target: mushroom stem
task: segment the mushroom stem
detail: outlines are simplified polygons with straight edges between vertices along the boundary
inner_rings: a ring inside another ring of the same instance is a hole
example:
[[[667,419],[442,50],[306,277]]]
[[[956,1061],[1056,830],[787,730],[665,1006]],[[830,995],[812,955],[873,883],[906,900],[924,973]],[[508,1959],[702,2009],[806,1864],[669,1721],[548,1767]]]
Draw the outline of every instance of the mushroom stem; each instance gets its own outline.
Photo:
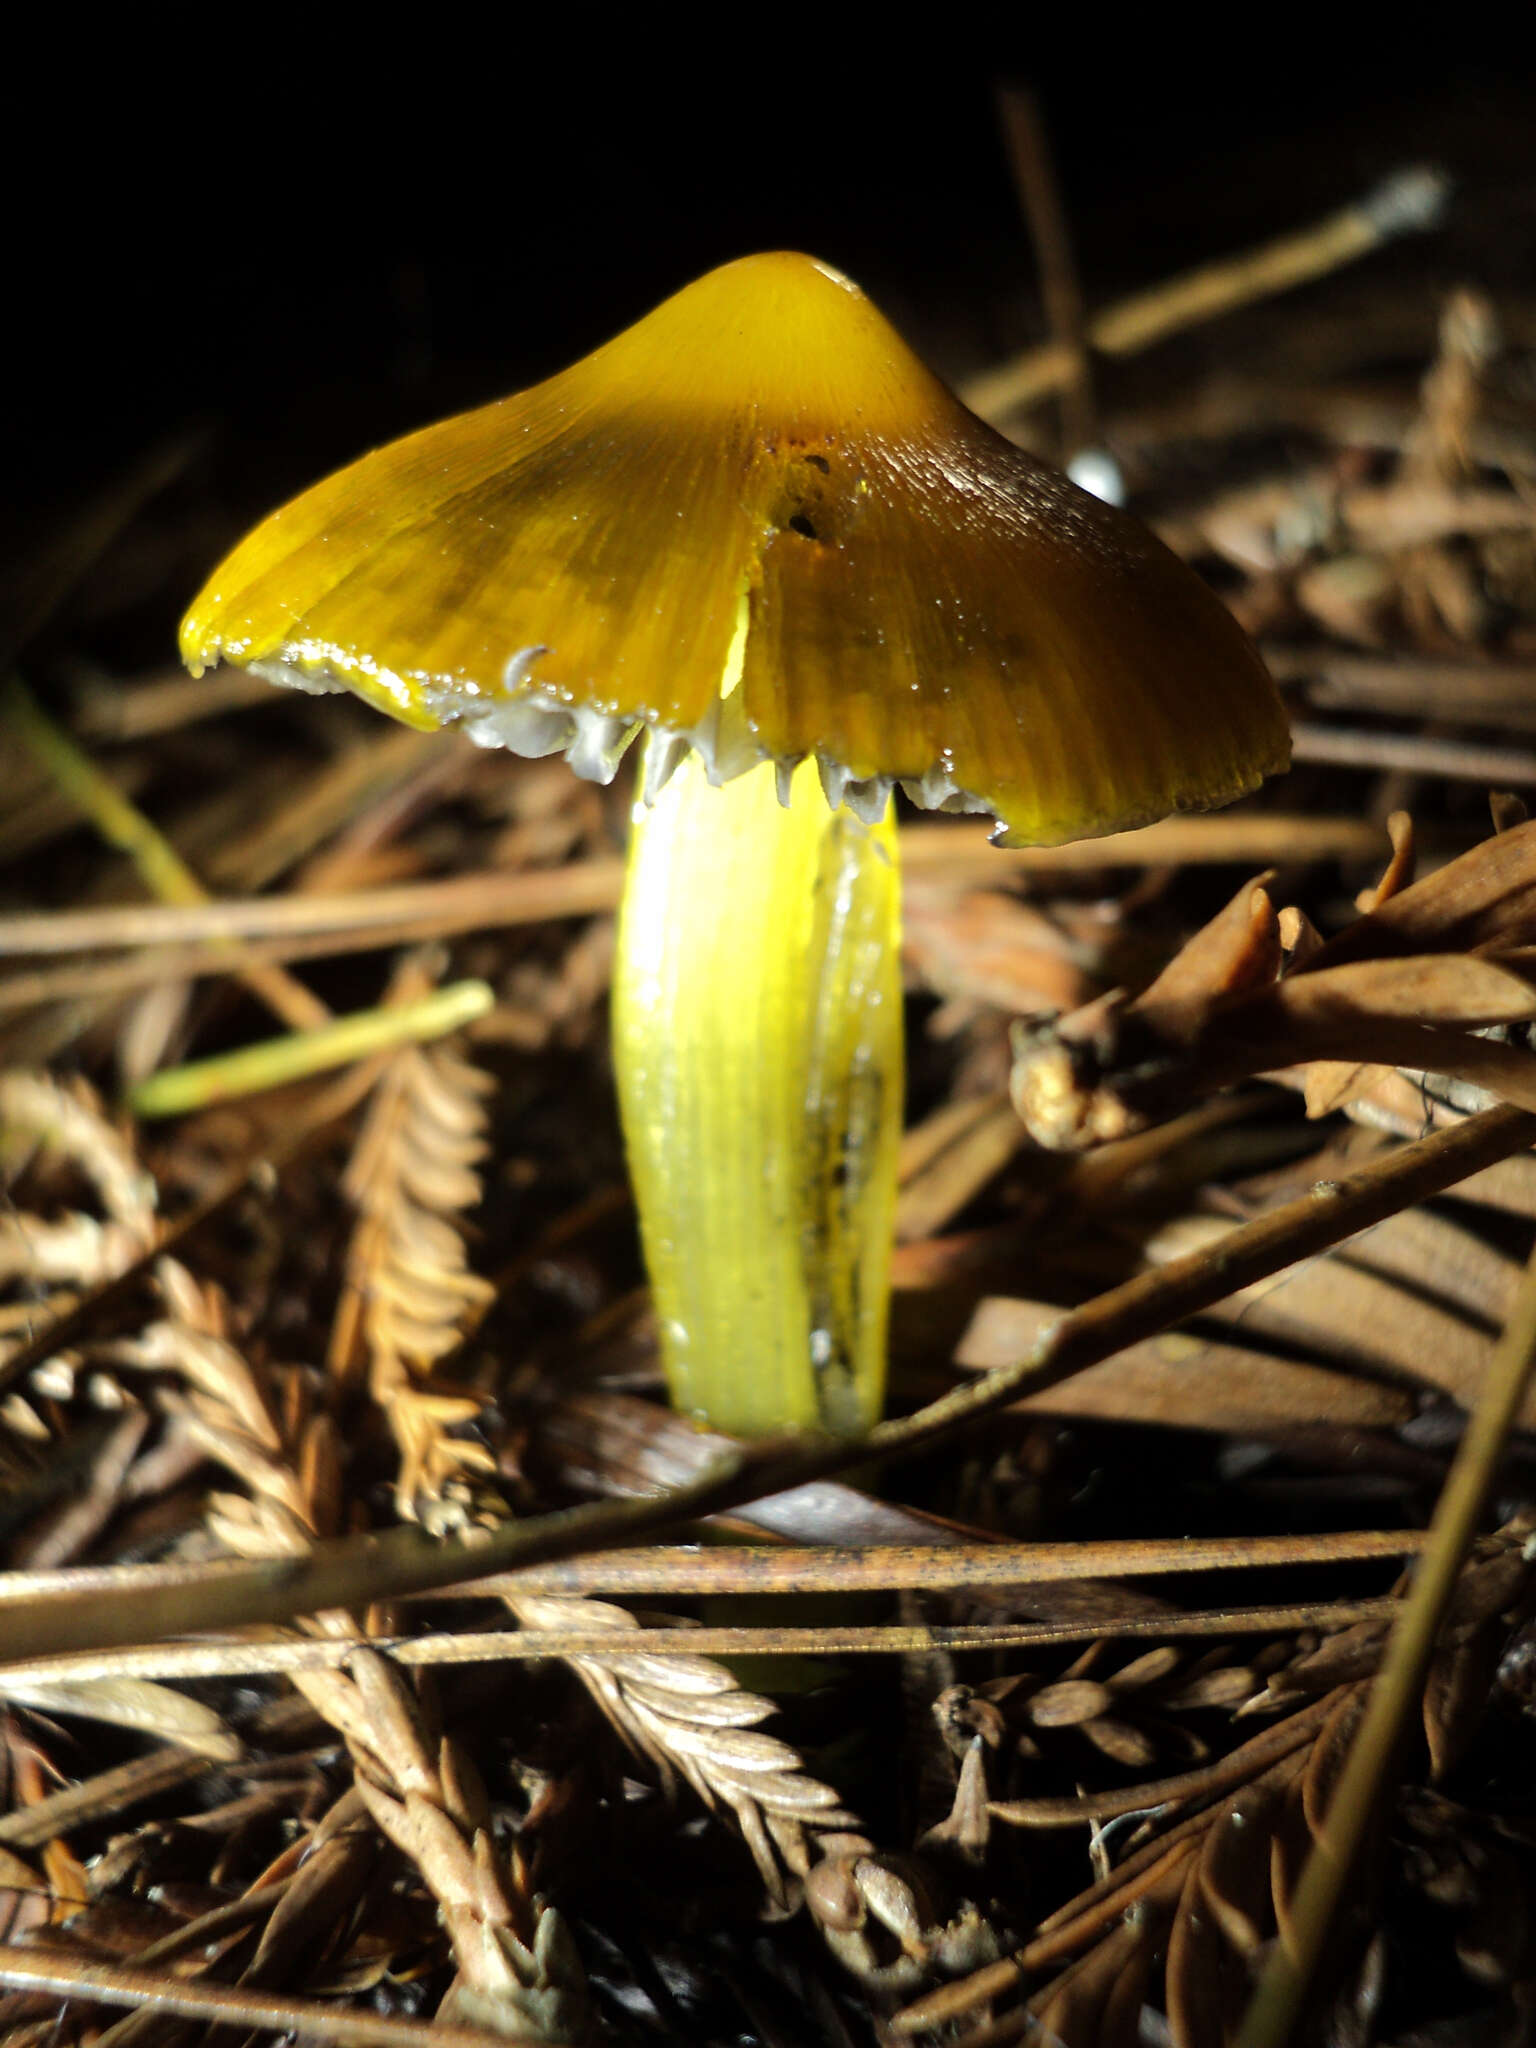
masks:
[[[874,828],[825,802],[812,761],[794,771],[787,808],[778,801],[771,762],[714,789],[691,754],[649,808],[637,805],[620,923],[613,1000],[614,1052],[620,1102],[666,1374],[676,1406],[745,1436],[794,1427],[855,1434],[877,1419],[883,1395],[903,1066],[896,838],[891,809]]]

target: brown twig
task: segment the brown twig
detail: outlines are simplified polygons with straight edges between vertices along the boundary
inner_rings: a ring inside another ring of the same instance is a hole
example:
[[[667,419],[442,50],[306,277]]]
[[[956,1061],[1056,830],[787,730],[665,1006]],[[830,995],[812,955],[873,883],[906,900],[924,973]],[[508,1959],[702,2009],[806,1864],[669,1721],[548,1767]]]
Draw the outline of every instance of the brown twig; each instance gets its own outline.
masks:
[[[1243,1783],[1308,1741],[1335,1704],[1331,1695],[1262,1733],[1217,1762],[1173,1778],[1069,1798],[992,1802],[992,1815],[1005,1824],[1034,1829],[1079,1826],[1085,1821],[1179,1804],[1191,1798],[1209,1799]]]
[[[615,858],[584,861],[549,871],[493,871],[441,881],[338,894],[230,899],[198,906],[115,905],[109,909],[0,917],[0,958],[232,938],[366,935],[369,949],[415,938],[584,916],[611,910],[618,904],[624,864]],[[1003,884],[1011,875],[1072,874],[1115,866],[1374,860],[1384,851],[1381,828],[1359,818],[1312,818],[1257,812],[1174,818],[1138,830],[1054,847],[1003,850],[990,845],[985,828],[958,824],[912,825],[901,833],[903,862],[915,871],[978,875]]]
[[[1520,731],[1536,731],[1536,663],[1478,656],[1426,656],[1404,651],[1387,656],[1352,653],[1324,644],[1300,646],[1266,642],[1263,652],[1275,679],[1304,685],[1307,701],[1322,708],[1372,711],[1479,725],[1506,725]]]
[[[1292,723],[1293,758],[1299,762],[1321,762],[1344,767],[1401,771],[1510,788],[1536,786],[1536,752],[1500,745],[1459,741],[1434,734],[1408,734],[1362,728]]]
[[[1180,330],[1309,281],[1369,253],[1393,236],[1428,229],[1437,223],[1447,198],[1448,182],[1436,171],[1415,167],[1398,173],[1358,201],[1310,228],[1184,274],[1120,302],[1089,320],[1088,338],[1095,350],[1114,355],[1135,353]],[[964,400],[984,417],[995,418],[1025,407],[1056,390],[1073,375],[1073,352],[1060,344],[1032,351],[963,386]]]
[[[502,1595],[531,1621],[520,1631],[455,1631],[417,1637],[334,1635],[312,1639],[86,1651],[40,1659],[0,1661],[0,1677],[8,1687],[50,1682],[82,1684],[114,1676],[147,1681],[286,1674],[296,1677],[343,1671],[365,1651],[377,1651],[402,1668],[559,1658],[624,1678],[646,1660],[659,1660],[647,1673],[651,1689],[674,1695],[671,1715],[680,1736],[686,1719],[686,1696],[701,1690],[698,1671],[668,1677],[666,1662],[699,1665],[711,1659],[753,1656],[911,1655],[1064,1646],[1114,1637],[1157,1640],[1342,1628],[1391,1617],[1396,1606],[1388,1595],[1357,1600],[1297,1602],[1146,1615],[1096,1615],[1082,1622],[722,1627],[639,1625],[625,1611],[585,1598],[545,1598],[519,1592]],[[709,1691],[734,1693],[732,1727],[750,1726],[745,1717],[755,1706],[766,1719],[773,1703],[744,1692],[721,1668]],[[754,1751],[750,1768],[758,1795],[772,1792],[766,1752]],[[775,1743],[783,1771],[799,1773],[800,1761],[787,1745]],[[832,1806],[834,1795],[820,1787],[806,1814]],[[616,1704],[619,1719],[631,1719],[633,1687]],[[638,1630],[615,1641],[614,1628]],[[654,1755],[662,1744],[636,1744]]]
[[[1424,1539],[1416,1530],[1370,1530],[1264,1537],[1122,1539],[1057,1543],[998,1543],[940,1546],[876,1544],[864,1548],[658,1545],[630,1551],[606,1551],[422,1594],[420,1598],[455,1598],[467,1590],[489,1598],[516,1592],[555,1596],[723,1595],[999,1588],[1108,1576],[1119,1578],[1403,1558],[1416,1554]],[[134,1564],[12,1571],[0,1578],[0,1616],[16,1601],[100,1591],[132,1600],[149,1588],[189,1587],[239,1568],[223,1559],[211,1564]]]
[[[284,1997],[209,1983],[193,1983],[184,1977],[120,1965],[66,1961],[33,1949],[5,1947],[0,1948],[0,1983],[20,1991],[47,1992],[93,2004],[118,2005],[311,2040],[341,2044],[341,2048],[504,2048],[521,2040],[529,2048],[542,2048],[543,2037],[535,2033],[516,2034],[444,2022],[387,2018],[342,2006],[333,2000]]]
[[[1058,387],[1063,455],[1068,457],[1094,440],[1095,420],[1091,372],[1085,338],[1086,312],[1046,131],[1034,93],[1022,85],[1004,85],[997,95],[1003,133],[1014,183],[1030,230],[1052,345],[1072,362]]]
[[[262,678],[240,669],[222,668],[214,675],[194,679],[179,668],[123,682],[92,676],[81,690],[73,723],[80,737],[105,744],[122,744],[181,730],[187,725],[247,709],[271,705],[271,686]]]

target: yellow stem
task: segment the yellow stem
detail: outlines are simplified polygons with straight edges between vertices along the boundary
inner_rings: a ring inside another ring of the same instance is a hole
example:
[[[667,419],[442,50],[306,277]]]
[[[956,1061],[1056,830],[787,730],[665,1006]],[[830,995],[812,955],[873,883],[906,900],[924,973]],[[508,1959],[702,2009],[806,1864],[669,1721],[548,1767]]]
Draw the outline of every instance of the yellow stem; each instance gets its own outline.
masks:
[[[899,948],[899,883],[893,815],[868,828],[845,809],[828,810],[812,763],[794,772],[789,806],[778,803],[771,764],[712,789],[691,755],[649,809],[637,808],[621,917],[613,996],[615,1061],[626,1139],[668,1381],[677,1406],[726,1430],[747,1435],[797,1428],[857,1433],[878,1418],[883,1392],[903,1065]]]

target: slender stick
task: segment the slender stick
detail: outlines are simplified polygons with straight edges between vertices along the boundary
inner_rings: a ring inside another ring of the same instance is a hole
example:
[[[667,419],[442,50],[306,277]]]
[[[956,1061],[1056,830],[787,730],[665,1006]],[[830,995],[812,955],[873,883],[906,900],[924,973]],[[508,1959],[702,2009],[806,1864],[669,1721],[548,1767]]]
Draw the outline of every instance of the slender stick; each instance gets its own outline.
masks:
[[[1503,743],[1486,744],[1450,739],[1427,733],[1400,733],[1362,728],[1295,723],[1292,730],[1294,760],[1370,769],[1399,770],[1507,788],[1536,786],[1536,751],[1515,748]]]
[[[1059,389],[1062,451],[1068,458],[1094,438],[1094,405],[1090,364],[1085,339],[1085,308],[1046,130],[1035,95],[1026,86],[1002,86],[997,95],[1002,127],[1016,190],[1030,230],[1046,315],[1054,344],[1071,354],[1074,366]]]
[[[114,905],[98,909],[0,917],[0,957],[37,956],[228,938],[293,937],[326,933],[329,951],[368,950],[410,939],[604,913],[618,906],[625,864],[615,856],[545,870],[490,870],[447,880],[341,893],[227,899],[198,905]],[[1326,860],[1377,862],[1389,849],[1383,828],[1359,817],[1309,818],[1291,814],[1241,813],[1171,818],[1138,830],[1051,847],[1003,849],[990,845],[986,828],[947,823],[909,825],[898,834],[902,864],[909,870],[1003,886],[1020,877],[1080,873],[1118,866],[1299,863]],[[164,962],[155,962],[151,979],[165,972]]]
[[[93,678],[77,705],[72,722],[76,731],[92,741],[118,745],[181,730],[193,723],[272,704],[271,686],[265,679],[235,668],[223,668],[216,674],[195,679],[178,666],[129,682]]]
[[[1114,355],[1137,353],[1174,332],[1312,280],[1362,256],[1396,236],[1433,227],[1442,214],[1449,189],[1445,176],[1431,169],[1413,166],[1394,175],[1363,197],[1305,230],[1180,275],[1121,301],[1089,320],[1088,339],[1095,349]],[[1032,404],[1067,383],[1074,373],[1074,351],[1054,342],[969,382],[961,391],[966,403],[984,417],[996,417]]]
[[[1475,655],[1354,654],[1327,644],[1298,644],[1267,640],[1260,644],[1266,663],[1277,682],[1302,684],[1307,702],[1315,706],[1450,720],[1460,724],[1504,726],[1529,733],[1536,725],[1536,661]]]
[[[1210,1539],[1190,1537],[1049,1543],[885,1544],[864,1546],[678,1545],[602,1552],[477,1581],[472,1587],[434,1589],[424,1597],[460,1598],[467,1590],[491,1599],[514,1593],[554,1596],[859,1592],[1043,1585],[1107,1576],[1125,1578],[1404,1558],[1422,1549],[1423,1533],[1412,1529]],[[209,1563],[127,1564],[10,1571],[0,1575],[0,1617],[19,1600],[97,1592],[130,1599],[150,1588],[189,1587],[240,1568],[240,1560],[222,1559]]]
[[[1407,1721],[1419,1699],[1437,1636],[1536,1362],[1536,1257],[1533,1253],[1483,1390],[1444,1486],[1409,1597],[1403,1605],[1334,1794],[1293,1903],[1288,1937],[1274,1948],[1238,2037],[1238,2048],[1284,2048],[1298,2020]]]
[[[344,2048],[505,2048],[519,2041],[538,2048],[544,2036],[515,2035],[442,2021],[387,2018],[342,2007],[336,2000],[282,1997],[257,1989],[241,1989],[112,1964],[78,1962],[36,1950],[0,1946],[0,1983],[20,1992],[50,1992],[67,1999],[144,2009],[314,2042],[342,2043]]]
[[[1088,1618],[1064,1623],[797,1625],[647,1628],[642,1634],[598,1628],[465,1631],[408,1637],[333,1636],[262,1641],[207,1642],[89,1651],[13,1663],[0,1658],[0,1676],[8,1688],[125,1679],[183,1680],[341,1669],[363,1647],[385,1652],[399,1664],[427,1666],[574,1657],[623,1667],[640,1653],[650,1657],[904,1655],[1027,1648],[1096,1641],[1103,1637],[1168,1639],[1340,1628],[1390,1618],[1401,1603],[1387,1595],[1357,1600],[1289,1603],[1198,1612]]]
[[[1019,1398],[1055,1385],[1129,1345],[1208,1308],[1228,1295],[1318,1252],[1445,1188],[1507,1153],[1527,1149],[1536,1138],[1536,1114],[1503,1106],[1482,1113],[1373,1163],[1341,1181],[1322,1182],[1310,1193],[1240,1227],[1213,1246],[1134,1277],[1061,1317],[1020,1361],[939,1398],[907,1419],[881,1425],[867,1441],[871,1455],[887,1456],[923,1447]]]

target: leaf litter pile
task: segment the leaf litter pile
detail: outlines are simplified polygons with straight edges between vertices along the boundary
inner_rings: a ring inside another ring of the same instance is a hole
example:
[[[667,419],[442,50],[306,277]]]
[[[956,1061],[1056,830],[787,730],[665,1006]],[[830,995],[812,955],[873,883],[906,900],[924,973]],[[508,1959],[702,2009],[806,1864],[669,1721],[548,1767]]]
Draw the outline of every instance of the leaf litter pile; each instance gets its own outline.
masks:
[[[240,524],[198,494],[196,456],[149,469],[33,566],[53,615],[6,699],[0,811],[0,1499],[5,1533],[1,2025],[6,2042],[380,2041],[1205,2044],[1521,2041],[1536,2018],[1536,1308],[1522,1274],[1536,1237],[1536,832],[1519,794],[1536,783],[1536,305],[1419,287],[1370,324],[1279,298],[1211,376],[1092,421],[1142,511],[1221,588],[1289,692],[1298,767],[1239,811],[1043,853],[996,853],[966,821],[903,822],[912,1072],[896,1259],[892,1417],[871,1447],[733,1446],[665,1408],[607,1071],[604,1015],[628,794],[250,681],[135,672],[113,649],[159,631]],[[1019,437],[1044,442],[1057,398],[1093,412],[1071,333],[976,394]]]

